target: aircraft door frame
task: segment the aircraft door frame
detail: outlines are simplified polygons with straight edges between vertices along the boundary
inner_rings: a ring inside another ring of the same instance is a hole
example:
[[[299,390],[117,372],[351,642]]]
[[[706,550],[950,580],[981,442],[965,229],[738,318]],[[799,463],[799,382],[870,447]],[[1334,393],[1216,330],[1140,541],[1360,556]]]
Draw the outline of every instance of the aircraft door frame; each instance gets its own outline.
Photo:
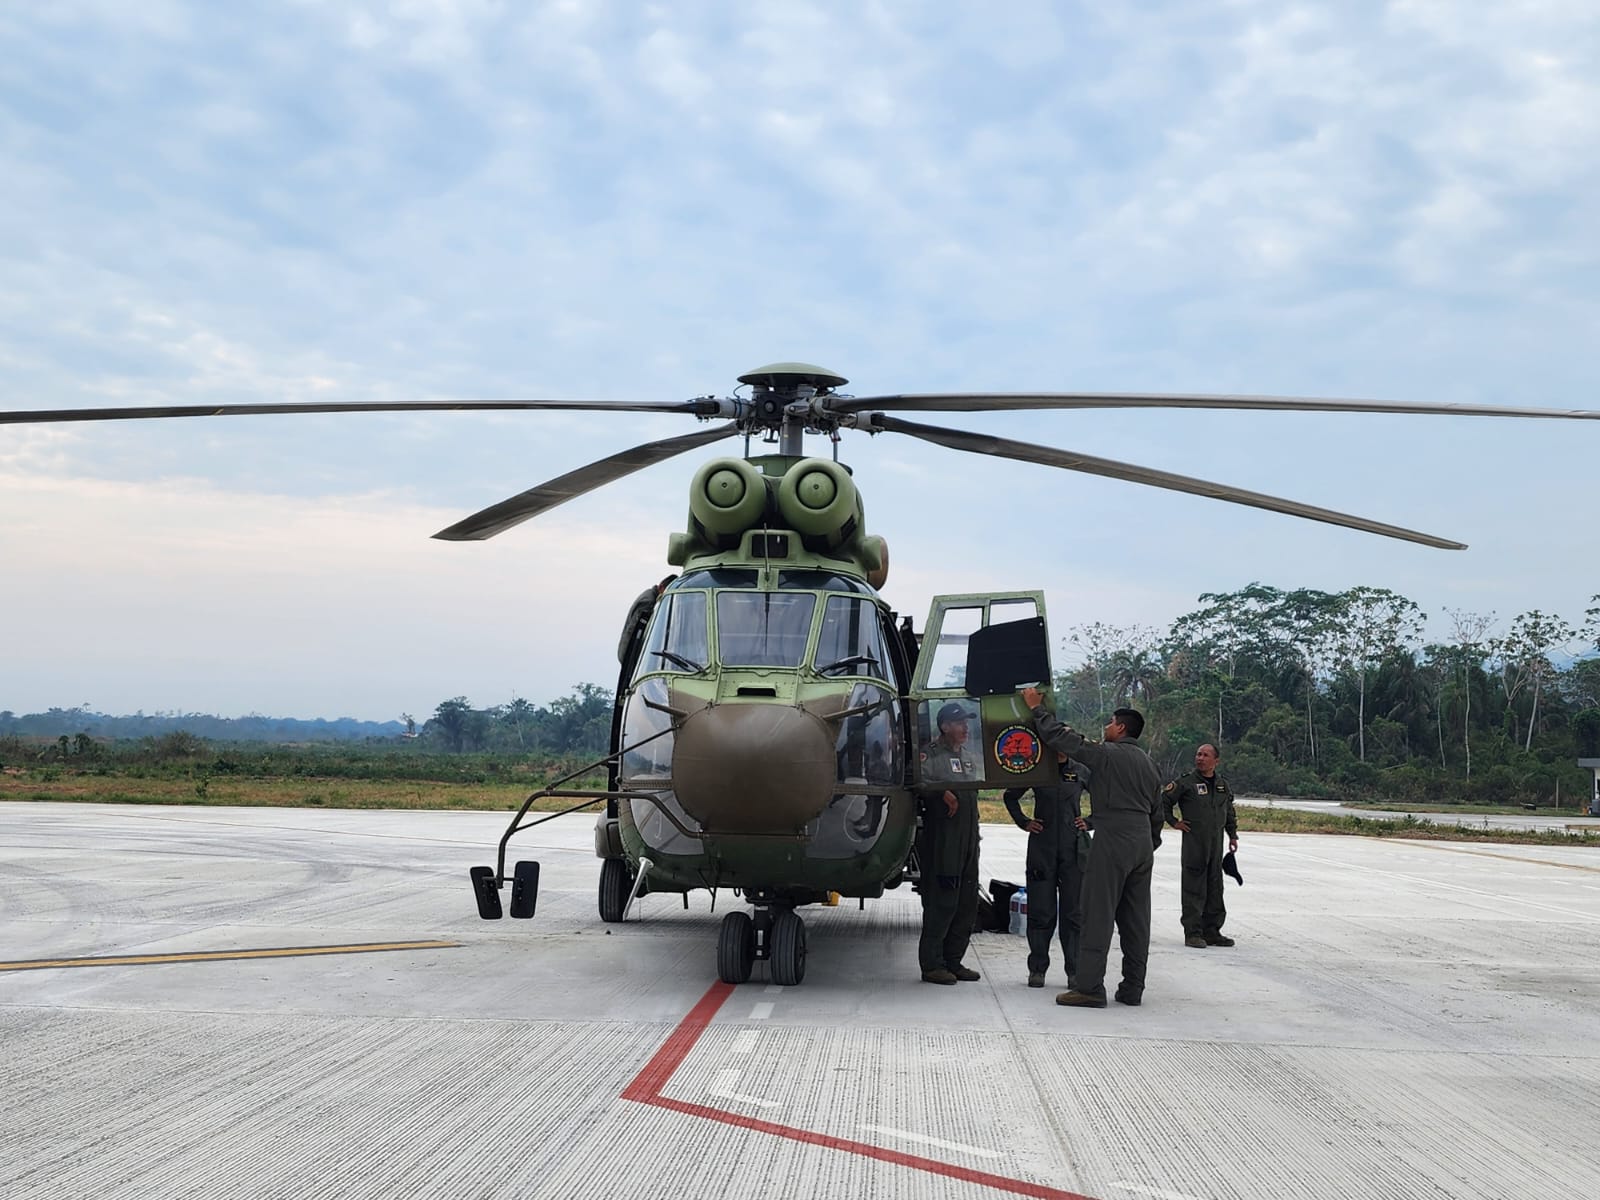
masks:
[[[1053,782],[1059,777],[1054,755],[1044,749],[1019,694],[1020,687],[1032,682],[1048,695],[1053,678],[1044,597],[1040,590],[935,596],[931,604],[908,696],[916,746],[914,785],[922,790],[950,786],[955,778],[971,772],[976,789],[1001,789]],[[976,769],[956,761],[957,756],[928,755],[926,748],[938,735],[937,716],[952,704],[964,716]],[[975,671],[973,653],[983,653],[985,643],[999,645],[1007,660],[997,665],[987,661]],[[1042,676],[1005,682],[1009,673],[1026,672],[1036,662]],[[968,679],[989,676],[980,695],[967,688]],[[936,685],[932,679],[941,676],[947,681]]]

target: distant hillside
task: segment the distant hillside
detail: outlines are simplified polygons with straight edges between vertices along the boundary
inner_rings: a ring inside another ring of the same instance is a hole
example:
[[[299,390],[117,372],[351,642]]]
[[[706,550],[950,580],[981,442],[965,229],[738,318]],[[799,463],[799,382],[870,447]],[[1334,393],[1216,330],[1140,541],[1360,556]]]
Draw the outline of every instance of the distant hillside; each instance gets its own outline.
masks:
[[[375,722],[351,718],[323,719],[300,719],[253,714],[235,719],[200,713],[158,713],[116,716],[78,708],[52,708],[43,713],[16,714],[8,710],[0,711],[0,735],[55,738],[85,734],[97,739],[136,739],[183,731],[208,740],[219,741],[287,743],[317,741],[350,741],[398,738],[406,729],[401,721]]]

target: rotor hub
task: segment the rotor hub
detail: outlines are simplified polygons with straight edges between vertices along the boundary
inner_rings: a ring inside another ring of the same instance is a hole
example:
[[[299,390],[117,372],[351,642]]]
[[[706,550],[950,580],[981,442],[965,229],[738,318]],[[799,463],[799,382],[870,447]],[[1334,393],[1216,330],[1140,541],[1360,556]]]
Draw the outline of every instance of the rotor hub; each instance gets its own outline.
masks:
[[[738,376],[739,382],[771,390],[780,394],[792,393],[802,385],[809,386],[818,392],[826,392],[846,384],[849,380],[824,368],[811,364],[795,362],[773,363]]]

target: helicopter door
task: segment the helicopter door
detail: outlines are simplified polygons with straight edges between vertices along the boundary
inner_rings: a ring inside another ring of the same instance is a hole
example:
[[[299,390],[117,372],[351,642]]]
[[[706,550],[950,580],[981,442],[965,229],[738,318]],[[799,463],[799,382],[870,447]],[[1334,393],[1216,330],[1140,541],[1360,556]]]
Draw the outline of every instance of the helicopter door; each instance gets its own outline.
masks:
[[[1044,750],[1018,692],[1030,683],[1048,694],[1052,678],[1043,594],[1037,591],[935,597],[926,622],[911,689],[919,748],[915,780],[917,786],[948,786],[963,779],[988,790],[1048,783],[1058,778],[1054,755]],[[965,744],[965,753],[951,746],[957,739]]]

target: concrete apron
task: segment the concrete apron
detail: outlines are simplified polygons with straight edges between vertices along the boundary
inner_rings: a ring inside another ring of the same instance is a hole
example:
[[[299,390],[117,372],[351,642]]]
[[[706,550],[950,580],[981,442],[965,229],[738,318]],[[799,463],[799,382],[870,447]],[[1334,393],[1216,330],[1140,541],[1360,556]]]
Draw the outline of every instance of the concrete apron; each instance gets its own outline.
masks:
[[[1600,854],[1580,849],[1247,834],[1239,859],[1248,886],[1226,885],[1233,950],[1182,947],[1175,843],[1157,852],[1154,942],[1143,1008],[1059,1009],[1059,960],[1044,991],[1027,989],[1023,938],[979,934],[969,958],[984,981],[939,989],[916,978],[917,899],[907,890],[866,906],[803,910],[811,936],[807,978],[799,988],[715,983],[716,924],[735,899],[645,897],[641,919],[610,927],[597,918],[590,819],[573,816],[537,829],[513,855],[543,862],[538,915],[528,922],[478,920],[466,868],[491,858],[505,815],[0,804],[0,888],[5,964],[95,956],[151,956],[293,948],[356,949],[305,955],[0,969],[6,1103],[0,1107],[0,1196],[542,1197],[603,1196],[1483,1197],[1585,1195],[1600,1188],[1589,1130],[1600,1100]],[[985,827],[983,876],[1022,880],[1023,834]]]

